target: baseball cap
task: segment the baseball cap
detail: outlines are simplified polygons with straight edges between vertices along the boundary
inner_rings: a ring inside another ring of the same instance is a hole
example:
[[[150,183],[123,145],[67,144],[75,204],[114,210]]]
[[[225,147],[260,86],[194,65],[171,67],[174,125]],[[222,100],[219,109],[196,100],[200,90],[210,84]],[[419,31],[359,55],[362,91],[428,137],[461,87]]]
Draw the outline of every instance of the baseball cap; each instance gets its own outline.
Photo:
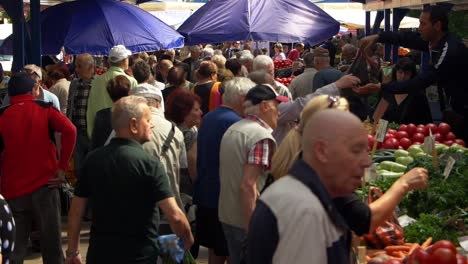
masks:
[[[23,67],[23,70],[27,71],[28,73],[32,73],[31,72],[36,74],[41,80],[42,78],[42,72],[41,68],[34,64],[28,64]]]
[[[147,98],[153,98],[160,102],[160,110],[164,112],[165,111],[164,106],[164,102],[163,95],[160,89],[150,84],[146,83],[141,83],[131,90],[131,94],[133,95],[140,96]]]
[[[109,53],[109,55],[108,60],[113,63],[115,63],[123,60],[132,54],[130,50],[126,49],[127,48],[123,45],[117,45],[113,47],[112,47]]]
[[[22,95],[31,92],[36,82],[32,79],[28,73],[24,72],[20,72],[13,74],[13,75],[10,79],[8,85],[8,95],[11,96]]]
[[[253,105],[257,105],[263,101],[270,100],[276,100],[279,102],[288,102],[289,100],[287,97],[279,95],[271,86],[262,84],[261,85],[257,85],[251,89],[249,91],[245,97],[245,100],[247,100],[251,101]]]

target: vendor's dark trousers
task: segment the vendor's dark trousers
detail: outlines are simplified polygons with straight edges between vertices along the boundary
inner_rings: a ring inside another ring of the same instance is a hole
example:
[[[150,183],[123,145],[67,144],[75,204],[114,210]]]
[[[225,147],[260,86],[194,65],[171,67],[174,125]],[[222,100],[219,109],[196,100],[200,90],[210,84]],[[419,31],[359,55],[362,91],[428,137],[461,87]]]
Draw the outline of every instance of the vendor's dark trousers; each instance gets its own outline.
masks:
[[[50,189],[46,186],[40,188],[32,193],[15,199],[7,200],[10,206],[16,223],[16,232],[15,247],[10,259],[10,263],[15,264],[22,264],[27,252],[28,241],[31,231],[31,226],[33,218],[40,234],[40,244],[43,261],[44,264],[64,264],[64,259],[61,244],[61,228],[60,201],[58,189]]]
[[[79,178],[81,169],[82,166],[85,158],[89,150],[89,140],[87,134],[87,132],[82,130],[78,130],[77,132],[77,136],[75,148],[73,157],[74,159],[75,175],[78,179]]]

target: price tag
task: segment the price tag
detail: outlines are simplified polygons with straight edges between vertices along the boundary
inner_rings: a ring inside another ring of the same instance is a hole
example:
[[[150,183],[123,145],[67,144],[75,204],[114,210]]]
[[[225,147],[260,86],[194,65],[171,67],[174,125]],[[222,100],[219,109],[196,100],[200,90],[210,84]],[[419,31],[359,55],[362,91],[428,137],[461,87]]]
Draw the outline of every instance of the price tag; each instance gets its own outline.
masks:
[[[424,145],[423,143],[423,148],[425,152],[432,155],[432,153],[435,147],[435,138],[431,135],[426,137],[425,136]]]
[[[444,175],[444,179],[447,179],[450,174],[450,172],[451,172],[456,161],[455,160],[455,159],[450,156],[447,160],[446,167],[445,167],[443,175]]]
[[[381,142],[383,142],[385,138],[386,130],[387,132],[388,121],[383,119],[380,119],[377,127],[376,138],[375,136],[376,141]]]

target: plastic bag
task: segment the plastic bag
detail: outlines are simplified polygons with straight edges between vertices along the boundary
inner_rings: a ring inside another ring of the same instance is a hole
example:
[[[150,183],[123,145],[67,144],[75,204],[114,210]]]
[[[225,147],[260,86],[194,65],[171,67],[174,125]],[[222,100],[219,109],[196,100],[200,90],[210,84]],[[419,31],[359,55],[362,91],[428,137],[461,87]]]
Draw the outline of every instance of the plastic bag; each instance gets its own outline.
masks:
[[[366,55],[359,49],[354,60],[348,70],[346,74],[352,74],[360,79],[361,83],[359,84],[362,86],[370,82],[377,83],[381,80],[380,60],[376,57],[370,57]],[[350,87],[349,89],[340,89],[340,95],[344,97],[348,100],[350,106],[349,107],[350,111],[357,116],[363,121],[367,118],[370,113],[370,107],[367,101],[367,96],[358,94],[353,91]]]
[[[162,235],[157,238],[161,253],[162,260],[164,264],[196,264],[196,262],[193,258],[189,251],[184,252],[184,245],[182,240],[178,238],[174,233],[169,235]]]
[[[386,246],[395,245],[404,245],[404,236],[403,229],[399,223],[397,217],[394,212],[391,217],[385,221],[385,223],[378,227],[373,233],[365,235],[363,237],[367,244],[377,249],[382,249]],[[382,196],[383,192],[377,187],[369,187],[368,200],[369,204]]]

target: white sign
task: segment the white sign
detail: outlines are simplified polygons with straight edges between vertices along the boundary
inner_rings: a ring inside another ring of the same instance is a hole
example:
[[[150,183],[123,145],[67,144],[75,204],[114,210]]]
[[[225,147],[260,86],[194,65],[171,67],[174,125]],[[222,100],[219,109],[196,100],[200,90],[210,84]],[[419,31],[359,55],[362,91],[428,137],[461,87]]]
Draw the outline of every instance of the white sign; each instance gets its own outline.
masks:
[[[383,142],[385,138],[386,130],[387,132],[388,121],[383,119],[380,119],[378,123],[378,125],[376,133],[376,141],[381,142]]]
[[[456,162],[454,158],[450,157],[449,157],[447,161],[446,168],[445,166],[444,172],[443,174],[445,179],[447,179],[450,174],[450,173],[452,170],[455,163]]]

